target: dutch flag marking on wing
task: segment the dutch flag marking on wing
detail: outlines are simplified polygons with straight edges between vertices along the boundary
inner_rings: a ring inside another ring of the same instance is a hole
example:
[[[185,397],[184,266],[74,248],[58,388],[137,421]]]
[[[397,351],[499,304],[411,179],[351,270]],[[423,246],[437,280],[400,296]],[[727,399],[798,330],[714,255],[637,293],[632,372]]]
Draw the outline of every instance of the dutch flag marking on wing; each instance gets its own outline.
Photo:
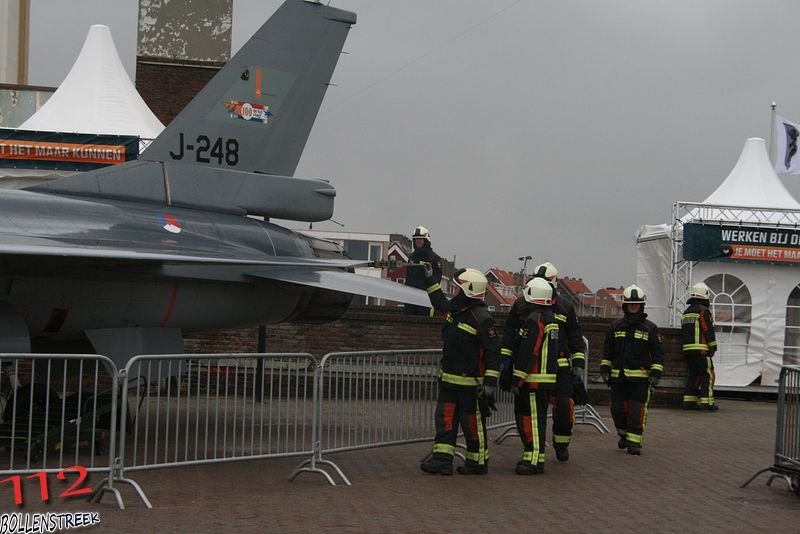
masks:
[[[163,228],[169,232],[176,234],[180,233],[181,229],[180,224],[177,219],[166,213],[159,213],[158,219]]]

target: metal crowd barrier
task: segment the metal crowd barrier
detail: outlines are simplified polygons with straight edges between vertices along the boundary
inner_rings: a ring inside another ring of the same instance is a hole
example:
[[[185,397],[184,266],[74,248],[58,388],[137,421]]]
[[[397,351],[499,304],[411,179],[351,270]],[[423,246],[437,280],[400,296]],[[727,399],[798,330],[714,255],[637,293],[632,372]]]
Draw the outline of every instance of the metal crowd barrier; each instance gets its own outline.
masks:
[[[791,489],[800,497],[800,366],[794,365],[782,367],[779,378],[775,450],[773,464],[759,470],[739,487],[745,487],[752,481],[761,474],[768,471],[772,473],[767,482],[768,487],[775,478],[783,478]]]
[[[113,472],[113,480],[132,484],[147,507],[152,506],[136,483],[126,478],[124,472],[165,467],[214,463],[261,458],[306,455],[314,451],[313,428],[315,371],[318,364],[313,356],[304,353],[278,354],[143,355],[132,358],[120,373],[122,386],[121,404],[130,414],[130,418],[123,418],[119,436],[119,460]]]
[[[346,485],[350,485],[350,481],[336,464],[323,458],[321,454],[334,452],[425,441],[431,441],[435,434],[434,418],[438,395],[438,376],[441,350],[411,350],[406,351],[352,352],[330,353],[321,360],[318,381],[317,421],[319,448],[292,473],[290,481],[303,472],[317,473],[325,477],[331,485],[335,485],[333,479],[318,464],[329,465]],[[513,421],[513,405],[508,394],[498,397],[498,409],[487,422],[487,429],[502,427]]]
[[[118,419],[118,393],[117,370],[112,361],[101,355],[65,354],[26,354],[0,354],[0,476],[30,474],[29,478],[39,477],[42,493],[46,495],[47,474],[57,473],[59,478],[78,476],[80,471],[106,473],[110,475],[116,452],[115,441]],[[94,494],[110,491],[115,494],[121,507],[121,497],[111,483],[102,488],[102,483],[94,489]],[[91,490],[76,487],[75,491],[82,493]],[[21,486],[17,495],[22,500]]]

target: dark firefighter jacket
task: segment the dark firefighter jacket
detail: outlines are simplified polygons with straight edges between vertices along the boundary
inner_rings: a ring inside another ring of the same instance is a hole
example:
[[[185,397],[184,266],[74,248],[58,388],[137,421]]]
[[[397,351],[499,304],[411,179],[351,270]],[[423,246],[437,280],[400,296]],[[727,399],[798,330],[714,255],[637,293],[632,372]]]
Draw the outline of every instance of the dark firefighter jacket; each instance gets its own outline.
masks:
[[[500,365],[499,348],[499,339],[495,330],[493,318],[482,300],[469,298],[461,293],[449,301],[436,282],[428,289],[430,300],[434,309],[445,315],[445,322],[442,329],[443,349],[440,373],[440,380],[444,386],[453,389],[469,389],[483,383],[496,388]]]
[[[531,305],[531,311],[524,321],[510,345],[510,349],[513,355],[513,385],[520,387],[526,383],[533,389],[540,387],[546,389],[555,387],[558,370],[569,370],[569,360],[559,352],[559,327],[550,307],[535,305]]]
[[[586,349],[580,324],[578,320],[572,304],[565,300],[560,300],[556,295],[552,307],[555,319],[559,324],[562,342],[562,350],[566,347],[573,366],[582,369],[585,367],[585,353]]]
[[[713,356],[716,351],[717,347],[715,336],[713,319],[710,311],[705,304],[707,301],[696,299],[689,299],[689,306],[682,315],[682,349],[685,354],[690,355]]]
[[[553,315],[559,326],[560,332],[560,346],[559,350],[564,351],[568,350],[571,357],[572,365],[579,368],[585,368],[585,345],[581,328],[573,306],[567,302],[563,304],[556,299],[552,306]],[[518,297],[512,306],[505,324],[501,347],[501,355],[503,359],[512,357],[512,351],[510,345],[522,324],[532,310],[533,305],[528,303],[523,297]]]
[[[612,323],[605,339],[603,356],[600,369],[601,373],[609,373],[611,383],[624,380],[633,381],[647,381],[649,377],[660,378],[664,368],[664,355],[661,337],[655,324],[645,318],[648,316],[644,313],[629,314]]]
[[[409,259],[409,263],[414,265],[408,265],[406,269],[406,278],[405,285],[423,290],[428,287],[424,266],[429,264],[433,272],[433,276],[438,283],[441,279],[442,273],[440,257],[431,249],[430,243],[426,242],[424,246],[414,250]]]

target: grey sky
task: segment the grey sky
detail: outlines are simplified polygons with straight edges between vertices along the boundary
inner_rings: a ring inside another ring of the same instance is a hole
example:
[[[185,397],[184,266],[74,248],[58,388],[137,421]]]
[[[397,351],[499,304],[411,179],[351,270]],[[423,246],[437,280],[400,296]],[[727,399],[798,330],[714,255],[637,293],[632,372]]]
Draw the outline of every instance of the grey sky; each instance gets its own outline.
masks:
[[[591,288],[632,283],[635,276],[634,232],[639,225],[668,222],[674,200],[703,201],[731,171],[747,137],[769,137],[769,103],[777,101],[779,114],[800,122],[800,70],[795,67],[796,21],[800,19],[800,3],[790,0],[695,0],[689,1],[591,0],[337,0],[332,4],[358,13],[358,23],[351,32],[328,94],[296,175],[329,179],[338,191],[335,216],[349,232],[410,232],[421,223],[432,231],[434,250],[466,267],[519,269],[521,254],[554,261],[563,275],[582,276]],[[57,85],[75,58],[90,23],[108,23],[123,59],[134,72],[137,1],[32,0],[31,84]],[[233,45],[237,49],[274,10],[280,1],[234,0]],[[800,177],[783,178],[793,195],[800,197]],[[338,229],[329,223],[315,225],[315,229]]]

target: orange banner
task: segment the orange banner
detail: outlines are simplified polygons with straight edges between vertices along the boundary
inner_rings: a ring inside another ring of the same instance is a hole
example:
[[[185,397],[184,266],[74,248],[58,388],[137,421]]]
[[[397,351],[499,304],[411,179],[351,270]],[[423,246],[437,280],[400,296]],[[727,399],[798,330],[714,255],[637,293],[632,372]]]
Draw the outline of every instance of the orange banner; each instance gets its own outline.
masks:
[[[2,139],[0,143],[0,160],[26,160],[57,161],[77,163],[92,163],[106,165],[122,164],[126,161],[125,145],[85,144]]]
[[[731,245],[732,252],[730,258],[734,259],[756,261],[763,261],[800,263],[800,249],[796,248],[772,247],[764,246]]]

